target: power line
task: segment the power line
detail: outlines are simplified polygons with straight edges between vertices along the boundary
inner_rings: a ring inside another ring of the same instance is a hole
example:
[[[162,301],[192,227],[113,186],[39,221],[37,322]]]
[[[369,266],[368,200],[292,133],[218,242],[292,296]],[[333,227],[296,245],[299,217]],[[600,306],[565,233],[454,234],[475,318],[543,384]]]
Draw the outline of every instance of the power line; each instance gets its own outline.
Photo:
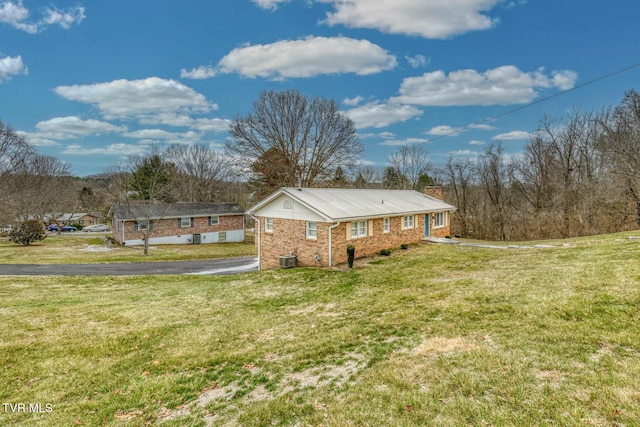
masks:
[[[490,122],[511,114],[525,109],[576,90],[580,89],[606,79],[625,72],[640,66],[640,62],[626,67],[593,79],[568,89],[548,96],[493,116],[487,118],[477,123],[473,123],[445,134],[441,135],[429,140],[429,143],[448,137],[456,135],[473,128],[476,126]]]

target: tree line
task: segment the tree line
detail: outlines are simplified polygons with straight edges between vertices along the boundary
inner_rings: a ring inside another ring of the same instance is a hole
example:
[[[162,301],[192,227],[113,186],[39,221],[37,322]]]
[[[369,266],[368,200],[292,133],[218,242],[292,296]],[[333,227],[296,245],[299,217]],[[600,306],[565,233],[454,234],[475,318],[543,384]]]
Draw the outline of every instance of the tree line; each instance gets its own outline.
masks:
[[[10,224],[18,218],[43,217],[46,213],[69,212],[105,212],[111,204],[142,205],[146,203],[201,202],[236,202],[246,207],[284,186],[410,189],[421,191],[426,185],[444,184],[447,201],[458,207],[452,219],[452,234],[482,239],[519,240],[567,237],[637,228],[640,202],[640,95],[633,90],[626,93],[620,105],[597,112],[574,109],[561,118],[544,117],[519,156],[507,155],[501,143],[492,144],[477,158],[451,156],[440,169],[433,166],[424,145],[398,146],[382,169],[361,163],[363,147],[353,122],[340,112],[335,101],[319,97],[307,97],[295,90],[261,92],[248,116],[233,118],[224,152],[205,145],[174,144],[167,146],[152,146],[142,155],[131,156],[99,175],[82,178],[72,177],[66,164],[53,157],[41,155],[16,132],[0,121],[0,223]]]
[[[441,171],[441,176],[446,185],[449,201],[457,207],[452,224],[452,232],[466,237],[500,240],[520,240],[570,237],[619,231],[637,228],[640,218],[640,94],[631,89],[618,106],[597,111],[582,111],[577,107],[560,118],[544,117],[520,154],[515,156],[506,155],[501,143],[492,144],[477,159],[450,157]]]

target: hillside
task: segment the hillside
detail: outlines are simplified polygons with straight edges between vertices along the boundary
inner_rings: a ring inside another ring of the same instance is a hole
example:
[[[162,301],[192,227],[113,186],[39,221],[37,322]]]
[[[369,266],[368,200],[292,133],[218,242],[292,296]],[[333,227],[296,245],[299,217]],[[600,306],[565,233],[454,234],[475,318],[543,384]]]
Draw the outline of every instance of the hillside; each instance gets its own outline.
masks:
[[[0,326],[0,397],[3,403],[39,404],[43,413],[15,412],[5,405],[0,425],[96,425],[129,426],[161,423],[165,426],[198,425],[288,426],[293,425],[355,426],[404,425],[640,425],[640,265],[640,240],[629,238],[634,232],[561,241],[544,242],[549,248],[505,249],[424,244],[393,252],[392,257],[361,261],[354,271],[307,269],[278,270],[227,277],[176,276],[156,277],[0,277],[3,322]]]

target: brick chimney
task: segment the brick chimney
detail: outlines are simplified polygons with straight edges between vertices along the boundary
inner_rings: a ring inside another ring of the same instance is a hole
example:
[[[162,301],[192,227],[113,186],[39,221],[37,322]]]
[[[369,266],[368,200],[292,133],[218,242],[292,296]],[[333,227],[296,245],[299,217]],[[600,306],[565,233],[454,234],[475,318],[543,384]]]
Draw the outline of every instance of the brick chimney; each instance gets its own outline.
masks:
[[[442,186],[425,186],[423,192],[424,194],[435,198],[444,201],[444,191]]]

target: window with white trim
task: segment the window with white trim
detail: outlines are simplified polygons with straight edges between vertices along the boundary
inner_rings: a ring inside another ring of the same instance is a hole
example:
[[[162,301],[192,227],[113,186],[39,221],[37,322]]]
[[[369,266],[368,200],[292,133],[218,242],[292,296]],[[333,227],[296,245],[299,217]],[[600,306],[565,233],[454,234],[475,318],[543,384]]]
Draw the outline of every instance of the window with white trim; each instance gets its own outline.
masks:
[[[390,231],[390,218],[386,217],[388,218],[383,218],[383,232],[385,233],[389,233]]]
[[[410,229],[414,228],[414,215],[403,216],[403,229]]]
[[[317,222],[307,222],[306,225],[306,235],[307,239],[317,239]]]
[[[220,219],[219,216],[210,216],[209,219],[209,225],[217,225],[220,223]]]
[[[265,232],[270,233],[274,232],[273,231],[273,218],[265,218]]]
[[[134,227],[135,231],[153,230],[153,220],[148,221],[150,222],[144,221],[138,221],[134,223]]]
[[[440,213],[436,213],[433,215],[434,219],[434,227],[444,227],[445,225],[445,213],[443,212],[438,212]]]
[[[355,222],[351,222],[351,238],[367,237],[367,221],[353,221]]]
[[[183,217],[181,218],[180,219],[180,228],[184,228],[191,227],[191,218],[189,217]]]

